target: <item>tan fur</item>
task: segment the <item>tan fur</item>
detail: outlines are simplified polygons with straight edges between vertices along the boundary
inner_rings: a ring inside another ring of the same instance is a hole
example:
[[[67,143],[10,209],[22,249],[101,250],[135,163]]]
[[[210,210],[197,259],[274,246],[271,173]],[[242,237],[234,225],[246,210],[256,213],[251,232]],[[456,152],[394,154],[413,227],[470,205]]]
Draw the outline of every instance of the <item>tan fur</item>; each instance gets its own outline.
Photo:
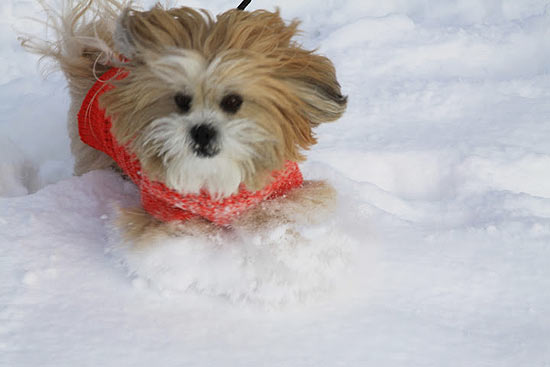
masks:
[[[183,223],[179,222],[171,222],[163,223],[153,218],[141,208],[134,208],[120,209],[116,225],[123,230],[124,239],[138,247],[144,247],[171,237],[194,236],[205,234],[214,235],[219,232],[230,231],[236,228],[240,231],[253,233],[260,230],[283,224],[310,224],[319,222],[332,212],[336,204],[336,194],[332,186],[323,181],[305,181],[302,187],[294,190],[284,197],[266,202],[244,213],[228,228],[219,227],[201,218],[194,218]]]
[[[193,218],[183,223],[175,221],[171,222],[161,222],[151,216],[142,208],[137,207],[135,208],[120,208],[118,214],[116,222],[117,227],[122,229],[123,240],[131,244],[136,248],[144,248],[150,245],[171,237],[190,236],[195,236],[207,233],[213,235],[226,229],[215,225],[201,218]]]
[[[167,9],[159,5],[148,11],[139,11],[128,7],[128,2],[113,0],[64,0],[62,9],[53,9],[41,0],[49,16],[48,25],[56,34],[55,41],[43,41],[30,37],[22,37],[22,44],[31,51],[55,60],[67,78],[71,95],[71,104],[68,120],[72,151],[75,157],[75,173],[79,175],[92,170],[116,165],[110,158],[82,143],[78,135],[76,114],[87,92],[101,74],[112,67],[122,67],[130,73],[125,79],[113,82],[117,87],[101,97],[100,102],[112,119],[114,136],[139,158],[145,173],[154,179],[169,183],[167,173],[172,162],[159,144],[151,138],[153,122],[179,113],[173,97],[178,93],[187,93],[193,96],[193,108],[218,115],[222,125],[234,120],[246,121],[258,137],[246,142],[247,149],[251,149],[250,157],[241,163],[242,181],[253,191],[267,184],[273,170],[282,168],[285,160],[300,161],[304,159],[302,152],[316,142],[312,129],[321,123],[337,120],[345,111],[347,100],[341,93],[332,62],[325,57],[304,49],[293,40],[298,28],[297,20],[285,25],[278,12],[259,10],[251,12],[230,10],[214,18],[206,10],[196,10],[186,7]],[[279,221],[307,218],[320,207],[331,207],[334,191],[326,184],[306,183],[303,188],[293,191],[287,198],[267,203],[238,218],[238,224],[244,228],[255,228]],[[183,227],[179,224],[158,222],[138,209],[121,212],[120,223],[130,238],[143,242],[167,234],[214,230],[214,225],[192,220]],[[220,100],[229,93],[238,93],[244,100],[236,114],[230,116],[220,108]]]
[[[294,223],[308,224],[316,223],[326,218],[327,214],[331,213],[336,205],[336,193],[333,187],[324,181],[305,181],[303,186],[290,192],[289,194],[281,198],[262,203],[257,207],[244,213],[234,222],[234,226],[253,232],[262,228],[283,224]]]

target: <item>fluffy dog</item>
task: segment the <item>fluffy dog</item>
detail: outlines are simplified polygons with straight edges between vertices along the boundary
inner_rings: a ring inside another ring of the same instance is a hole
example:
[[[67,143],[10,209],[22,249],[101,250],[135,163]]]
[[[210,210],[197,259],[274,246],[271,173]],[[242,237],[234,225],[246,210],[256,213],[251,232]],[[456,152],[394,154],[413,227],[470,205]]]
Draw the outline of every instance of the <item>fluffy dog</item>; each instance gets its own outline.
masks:
[[[301,162],[304,158],[302,152],[316,142],[312,129],[322,123],[337,120],[346,109],[346,98],[341,93],[333,65],[326,57],[304,49],[291,38],[297,33],[298,21],[285,24],[278,12],[230,10],[214,18],[206,11],[186,7],[167,9],[159,5],[148,11],[139,11],[115,0],[66,1],[60,10],[47,7],[48,26],[56,32],[56,40],[42,41],[31,37],[23,40],[24,47],[55,60],[67,78],[71,97],[68,126],[75,163],[75,174],[80,175],[92,170],[121,166],[111,156],[84,143],[79,135],[78,114],[89,107],[82,104],[100,76],[116,67],[125,77],[111,79],[112,87],[98,99],[109,120],[113,140],[139,161],[142,172],[149,180],[162,183],[170,190],[186,195],[208,195],[218,201],[244,191],[257,192],[273,181],[273,173],[284,169],[286,162]],[[263,202],[232,218],[231,225],[253,229],[279,222],[310,220],[333,202],[334,192],[326,182],[306,182],[279,198]],[[118,221],[128,237],[141,244],[159,236],[217,231],[219,227],[197,216],[185,221],[160,221],[145,210],[124,209]]]

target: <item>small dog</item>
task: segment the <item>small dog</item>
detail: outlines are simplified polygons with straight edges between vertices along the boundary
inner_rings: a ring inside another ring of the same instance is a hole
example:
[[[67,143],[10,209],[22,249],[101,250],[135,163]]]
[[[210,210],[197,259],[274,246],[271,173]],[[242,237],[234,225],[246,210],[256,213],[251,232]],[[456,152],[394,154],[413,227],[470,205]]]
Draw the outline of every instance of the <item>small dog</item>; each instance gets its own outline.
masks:
[[[108,121],[113,141],[139,162],[139,171],[148,181],[160,183],[171,191],[197,197],[210,196],[213,201],[220,201],[244,191],[255,193],[272,183],[276,172],[284,171],[286,163],[304,161],[303,151],[316,142],[312,129],[322,123],[337,120],[346,110],[347,98],[342,95],[333,64],[325,57],[304,49],[291,39],[297,33],[298,21],[285,24],[278,12],[230,10],[214,18],[206,11],[186,7],[167,9],[158,4],[149,11],[138,11],[117,0],[65,0],[61,9],[46,8],[49,15],[48,24],[56,33],[56,41],[42,41],[28,36],[22,44],[32,51],[55,60],[67,77],[71,98],[68,126],[75,163],[75,174],[80,175],[92,170],[123,166],[113,156],[82,142],[82,116],[90,110],[86,98],[101,76],[116,68],[119,72],[108,81],[110,87],[97,99]],[[327,183],[307,181],[277,198],[253,205],[232,218],[230,225],[254,230],[273,223],[310,220],[334,202],[334,191]],[[145,210],[123,209],[118,221],[127,237],[140,244],[167,235],[183,235],[217,231],[220,226],[196,216],[184,221],[163,221]],[[122,167],[125,174],[135,178]]]

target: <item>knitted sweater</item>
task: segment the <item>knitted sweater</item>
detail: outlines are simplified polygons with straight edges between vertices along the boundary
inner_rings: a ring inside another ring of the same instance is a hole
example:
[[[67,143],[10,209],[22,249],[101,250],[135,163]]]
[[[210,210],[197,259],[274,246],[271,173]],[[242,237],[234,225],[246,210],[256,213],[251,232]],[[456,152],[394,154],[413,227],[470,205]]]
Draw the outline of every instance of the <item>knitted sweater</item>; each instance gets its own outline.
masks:
[[[195,194],[185,194],[177,192],[167,187],[161,182],[150,180],[142,173],[140,163],[136,156],[128,151],[125,146],[119,145],[111,133],[111,118],[105,115],[105,110],[99,106],[99,96],[115,87],[108,81],[122,79],[128,75],[126,71],[116,68],[112,68],[102,75],[86,95],[78,115],[79,134],[82,141],[86,144],[109,155],[137,186],[140,190],[142,205],[147,212],[162,221],[179,220],[183,221],[196,216],[204,218],[218,225],[229,225],[236,216],[266,200],[282,196],[292,189],[301,186],[303,182],[303,178],[296,162],[287,161],[283,170],[272,172],[273,180],[266,187],[254,192],[249,192],[242,183],[237,193],[219,200],[215,200],[205,191]]]

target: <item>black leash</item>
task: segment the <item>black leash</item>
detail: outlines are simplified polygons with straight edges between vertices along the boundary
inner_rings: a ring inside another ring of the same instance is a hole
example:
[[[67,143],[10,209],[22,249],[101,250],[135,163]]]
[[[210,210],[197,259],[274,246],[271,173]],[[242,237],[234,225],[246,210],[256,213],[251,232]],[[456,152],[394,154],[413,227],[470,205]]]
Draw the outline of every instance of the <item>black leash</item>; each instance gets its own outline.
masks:
[[[246,7],[250,4],[251,0],[243,0],[237,8],[239,10],[245,10]]]

